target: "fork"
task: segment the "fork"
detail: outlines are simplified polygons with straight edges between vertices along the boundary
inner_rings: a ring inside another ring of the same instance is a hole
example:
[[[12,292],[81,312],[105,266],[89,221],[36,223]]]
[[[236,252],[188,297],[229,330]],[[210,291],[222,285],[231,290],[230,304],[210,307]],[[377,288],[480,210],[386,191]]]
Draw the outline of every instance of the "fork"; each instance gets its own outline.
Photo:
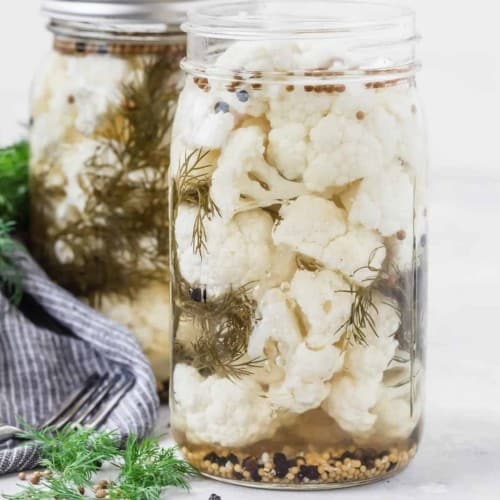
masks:
[[[57,413],[38,427],[40,429],[50,428],[58,432],[68,425],[81,426],[97,429],[102,425],[109,415],[116,407],[125,395],[135,384],[135,377],[128,372],[124,374],[117,374],[111,377],[107,375],[103,377],[94,374],[86,381],[84,385],[67,398]],[[23,432],[22,429],[13,426],[0,424],[0,443],[16,437]],[[110,392],[116,388],[116,392],[109,398]]]

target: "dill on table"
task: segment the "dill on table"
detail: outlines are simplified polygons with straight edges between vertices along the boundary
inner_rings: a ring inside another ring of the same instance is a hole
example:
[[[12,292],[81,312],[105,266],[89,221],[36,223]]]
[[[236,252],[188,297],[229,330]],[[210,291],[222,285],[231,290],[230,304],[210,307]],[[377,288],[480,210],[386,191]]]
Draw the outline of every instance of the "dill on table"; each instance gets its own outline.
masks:
[[[22,225],[26,222],[28,211],[28,177],[29,147],[27,141],[23,141],[8,147],[0,149],[0,221],[6,222],[15,221]]]
[[[129,437],[123,449],[119,448],[119,441],[114,433],[103,433],[90,429],[69,426],[61,431],[29,429],[20,436],[38,446],[41,458],[40,466],[48,471],[40,477],[40,483],[23,486],[17,495],[4,495],[4,499],[19,500],[66,500],[81,499],[84,492],[94,490],[95,496],[112,499],[131,500],[159,500],[164,489],[171,486],[189,490],[189,480],[199,474],[192,466],[178,457],[175,448],[163,449],[155,439],[140,439],[134,436]],[[113,481],[101,481],[92,489],[92,480],[106,462],[117,470],[119,476]]]

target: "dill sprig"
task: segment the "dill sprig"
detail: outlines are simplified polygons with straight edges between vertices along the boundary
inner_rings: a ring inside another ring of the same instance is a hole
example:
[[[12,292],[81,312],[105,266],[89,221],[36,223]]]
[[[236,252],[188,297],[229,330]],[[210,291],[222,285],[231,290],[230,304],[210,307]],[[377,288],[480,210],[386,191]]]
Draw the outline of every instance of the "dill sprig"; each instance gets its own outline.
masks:
[[[0,288],[12,304],[18,305],[22,297],[23,283],[23,278],[22,273],[19,269],[15,261],[15,253],[20,250],[19,244],[12,238],[12,234],[15,228],[15,222],[6,222],[0,219]]]
[[[183,460],[177,457],[175,448],[165,449],[161,448],[156,441],[151,439],[141,440],[134,436],[130,436],[121,457],[120,474],[117,482],[111,485],[108,498],[113,499],[155,500],[159,498],[163,488],[171,486],[189,490],[189,479],[199,474],[196,469]]]
[[[173,270],[176,315],[177,320],[180,316],[194,324],[201,333],[200,337],[191,345],[191,352],[177,346],[176,351],[178,357],[184,357],[204,375],[216,374],[232,379],[237,379],[252,373],[252,370],[261,364],[261,359],[246,359],[249,338],[255,323],[256,302],[250,297],[251,284],[227,292],[219,297],[207,298],[206,291],[197,288],[198,298],[193,292],[193,288],[183,277],[179,267],[177,252],[177,245],[173,244],[172,249],[174,265]],[[171,225],[172,229],[171,238],[175,241],[175,223],[180,205],[185,204],[196,207],[197,212],[193,226],[192,249],[202,260],[207,249],[207,240],[206,221],[216,216],[222,216],[210,193],[213,166],[208,161],[210,150],[196,149],[186,155],[173,182],[172,216]]]
[[[185,317],[192,320],[202,332],[201,336],[193,345],[193,354],[192,364],[202,373],[215,374],[232,379],[238,379],[251,374],[264,361],[260,359],[247,359],[246,354],[249,340],[255,321],[256,302],[250,298],[250,284],[236,290],[232,290],[222,296],[206,302],[191,301],[184,304],[183,309]]]
[[[197,475],[196,469],[178,457],[176,448],[162,449],[154,438],[141,440],[135,436],[129,437],[123,450],[119,446],[119,440],[114,433],[103,433],[90,429],[69,426],[57,433],[52,429],[37,430],[29,428],[19,437],[29,440],[39,448],[42,459],[40,465],[51,472],[48,476],[43,476],[39,485],[22,486],[22,490],[18,494],[3,497],[7,499],[32,500],[74,500],[82,498],[81,488],[89,487],[95,474],[102,468],[103,464],[108,463],[118,469],[118,478],[114,481],[110,481],[106,498],[126,500],[159,500],[163,489],[170,486],[189,489],[189,479]]]
[[[197,213],[193,227],[192,247],[194,252],[202,256],[204,251],[206,251],[206,241],[207,235],[205,226],[205,222],[215,215],[220,216],[220,210],[212,198],[210,191],[212,179],[211,174],[212,166],[207,160],[210,150],[196,149],[185,156],[184,160],[178,171],[177,177],[174,181],[175,204],[179,205],[183,203],[193,205],[197,207]]]
[[[82,215],[61,227],[57,220],[54,201],[66,196],[63,188],[51,186],[50,179],[52,166],[50,160],[38,167],[31,180],[32,194],[32,215],[31,234],[34,253],[51,277],[78,296],[84,296],[95,306],[99,305],[103,296],[109,294],[131,297],[135,291],[155,282],[168,283],[168,170],[170,162],[169,137],[179,91],[170,82],[173,73],[178,70],[178,61],[163,57],[135,58],[132,62],[141,68],[132,81],[123,84],[120,89],[120,103],[110,106],[97,128],[95,138],[99,145],[82,170],[79,181],[86,191],[87,199]],[[54,251],[56,243],[64,246],[73,257],[70,262],[61,262]]]
[[[16,221],[22,225],[26,220],[29,211],[28,206],[28,177],[29,147],[27,141],[23,141],[6,148],[0,149],[0,220],[7,221]]]
[[[193,300],[193,288],[186,293],[186,282],[180,277],[182,285],[177,288],[176,301],[178,314],[182,314],[184,320],[190,321],[201,333],[199,338],[187,349],[183,346],[176,345],[176,353],[179,358],[183,358],[188,361],[201,373],[208,375],[215,374],[232,379],[239,379],[252,373],[255,368],[259,367],[264,360],[259,358],[253,359],[247,359],[246,355],[249,339],[255,323],[256,315],[256,302],[250,297],[251,285],[244,286],[226,293],[218,297],[201,300]]]
[[[397,270],[393,269],[393,273],[389,273],[387,261],[381,268],[374,267],[373,263],[377,254],[383,247],[380,247],[373,250],[369,257],[368,264],[356,270],[353,275],[363,271],[368,271],[374,274],[375,278],[367,278],[368,286],[364,287],[351,284],[349,290],[341,290],[336,293],[346,293],[352,295],[353,299],[351,306],[351,311],[349,317],[337,331],[344,331],[344,340],[349,345],[355,344],[367,346],[367,333],[371,331],[377,337],[376,318],[379,313],[375,298],[380,294],[385,297],[398,292],[398,283],[393,277],[398,275]],[[395,304],[390,298],[381,302],[392,308],[400,315],[402,315],[402,310],[400,304]]]

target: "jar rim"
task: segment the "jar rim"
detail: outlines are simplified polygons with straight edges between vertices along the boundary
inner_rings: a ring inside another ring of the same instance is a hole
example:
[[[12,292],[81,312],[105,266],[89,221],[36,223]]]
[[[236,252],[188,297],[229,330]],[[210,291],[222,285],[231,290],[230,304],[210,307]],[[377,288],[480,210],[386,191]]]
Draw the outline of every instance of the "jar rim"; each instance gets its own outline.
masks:
[[[416,35],[415,20],[415,12],[412,8],[371,0],[354,1],[350,0],[280,0],[214,0],[189,12],[187,19],[182,25],[182,29],[190,34],[221,39],[248,40],[292,38],[298,36],[319,38],[359,36],[363,34],[376,36],[379,40],[383,38],[397,40],[410,39]]]

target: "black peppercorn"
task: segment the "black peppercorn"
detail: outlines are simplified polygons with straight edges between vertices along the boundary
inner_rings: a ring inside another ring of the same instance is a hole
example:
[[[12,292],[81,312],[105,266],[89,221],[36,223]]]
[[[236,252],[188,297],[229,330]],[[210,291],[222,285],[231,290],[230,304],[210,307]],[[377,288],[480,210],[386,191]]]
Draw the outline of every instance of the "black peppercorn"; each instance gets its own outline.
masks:
[[[221,101],[220,101],[216,103],[215,108],[214,108],[216,113],[227,113],[230,111],[230,107],[228,103]]]
[[[274,466],[275,466],[276,476],[279,478],[285,478],[289,471],[289,465],[288,461],[286,457],[283,453],[276,453],[273,458]]]
[[[205,461],[209,461],[212,463],[218,462],[217,461],[219,457],[215,452],[211,452],[205,456],[203,460]]]
[[[239,90],[236,95],[238,99],[240,102],[245,103],[249,101],[249,93],[245,90]]]

